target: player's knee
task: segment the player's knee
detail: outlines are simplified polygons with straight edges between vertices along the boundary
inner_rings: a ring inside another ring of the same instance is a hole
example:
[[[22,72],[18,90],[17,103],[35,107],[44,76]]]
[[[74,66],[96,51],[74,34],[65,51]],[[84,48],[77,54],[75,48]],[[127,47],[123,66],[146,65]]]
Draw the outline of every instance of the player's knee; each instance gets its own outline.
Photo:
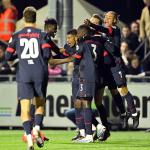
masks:
[[[75,115],[75,109],[71,109],[66,111],[65,111],[64,115],[68,118],[70,118]]]
[[[126,87],[122,87],[118,88],[118,90],[121,96],[125,96],[128,92],[128,88]]]
[[[36,108],[43,107],[44,107],[45,103],[45,100],[39,97],[37,97],[35,98]]]
[[[81,105],[81,103],[82,105],[81,100],[76,100],[74,103],[74,108],[79,109],[83,106]]]

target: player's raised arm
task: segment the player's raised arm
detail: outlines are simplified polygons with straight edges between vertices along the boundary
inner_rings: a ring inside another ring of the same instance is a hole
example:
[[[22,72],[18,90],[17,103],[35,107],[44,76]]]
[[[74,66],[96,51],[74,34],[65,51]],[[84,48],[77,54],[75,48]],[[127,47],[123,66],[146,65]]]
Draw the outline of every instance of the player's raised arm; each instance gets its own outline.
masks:
[[[84,20],[84,23],[89,26],[95,29],[95,30],[99,30],[97,31],[102,32],[108,34],[110,33],[110,29],[105,27],[101,25],[98,25],[91,23],[89,19],[85,19],[87,20]]]

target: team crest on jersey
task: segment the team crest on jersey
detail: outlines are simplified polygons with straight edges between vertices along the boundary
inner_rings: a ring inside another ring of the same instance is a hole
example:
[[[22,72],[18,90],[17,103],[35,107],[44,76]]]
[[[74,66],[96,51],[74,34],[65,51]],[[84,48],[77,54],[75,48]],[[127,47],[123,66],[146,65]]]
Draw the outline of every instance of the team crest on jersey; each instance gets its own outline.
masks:
[[[31,29],[27,29],[27,32],[30,33],[31,31]]]
[[[76,46],[76,50],[79,50],[79,46],[77,44]]]

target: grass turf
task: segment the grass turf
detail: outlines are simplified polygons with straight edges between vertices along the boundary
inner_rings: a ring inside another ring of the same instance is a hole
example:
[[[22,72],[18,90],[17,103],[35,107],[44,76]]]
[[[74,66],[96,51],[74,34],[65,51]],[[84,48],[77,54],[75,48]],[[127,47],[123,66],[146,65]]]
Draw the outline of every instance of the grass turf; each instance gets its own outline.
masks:
[[[43,131],[43,132],[46,136],[50,138],[50,142],[45,142],[45,146],[43,148],[39,148],[35,145],[35,150],[150,150],[150,133],[145,133],[144,131],[128,132],[111,132],[111,136],[108,140],[104,142],[100,142],[96,141],[95,143],[90,143],[86,144],[82,143],[82,144],[75,143],[70,140],[75,134],[75,132],[74,131],[70,131],[50,130],[45,130],[47,131]],[[21,137],[23,133],[23,131],[18,131],[10,130],[8,131],[4,130],[0,130],[0,150],[26,150],[26,144],[25,144],[21,141]]]

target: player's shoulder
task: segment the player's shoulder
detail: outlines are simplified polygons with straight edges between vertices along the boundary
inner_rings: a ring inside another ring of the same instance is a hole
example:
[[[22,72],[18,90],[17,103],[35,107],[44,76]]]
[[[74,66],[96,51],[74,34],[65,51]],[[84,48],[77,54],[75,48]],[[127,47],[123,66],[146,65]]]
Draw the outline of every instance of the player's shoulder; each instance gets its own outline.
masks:
[[[120,32],[120,28],[117,26],[112,26],[112,28],[115,32],[116,31]]]
[[[102,37],[102,35],[98,34],[100,35],[95,35],[91,36],[91,40],[94,41],[100,41]]]
[[[46,32],[42,30],[41,30],[40,34],[41,32],[41,37],[46,40],[48,36]]]
[[[41,30],[41,35],[46,37],[47,35],[47,33],[45,31]]]
[[[49,36],[47,32],[43,31],[41,33],[42,36],[46,41],[51,43],[52,41],[51,37]]]
[[[120,35],[121,33],[120,28],[118,26],[114,26],[112,27],[113,31],[113,35]]]
[[[14,39],[14,40],[17,39],[18,35],[20,34],[22,30],[18,30],[20,31],[15,31],[12,35],[9,41],[9,44],[11,40]]]

